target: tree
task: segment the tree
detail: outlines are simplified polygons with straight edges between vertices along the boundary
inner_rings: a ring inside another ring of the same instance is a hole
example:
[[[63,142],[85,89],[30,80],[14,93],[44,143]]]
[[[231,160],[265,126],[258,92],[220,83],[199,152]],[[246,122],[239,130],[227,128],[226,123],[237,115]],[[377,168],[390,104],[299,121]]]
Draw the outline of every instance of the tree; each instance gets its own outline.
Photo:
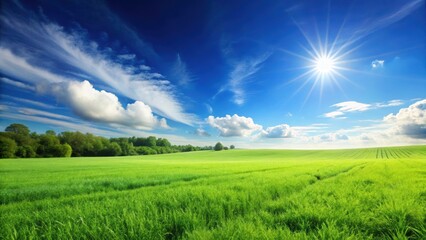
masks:
[[[171,147],[171,144],[167,139],[163,138],[159,138],[158,140],[157,138],[156,145],[156,146],[169,147]]]
[[[234,145],[230,145],[230,149],[235,149],[235,146]]]
[[[226,150],[230,149],[226,146],[222,149]]]
[[[214,147],[215,152],[216,151],[220,151],[223,150],[223,146],[222,143],[219,142],[218,141]]]
[[[16,153],[15,152],[16,157],[29,158],[31,158],[36,157],[36,153],[32,147],[27,145],[22,145],[24,146],[18,146]]]
[[[7,127],[5,129],[6,132],[10,132],[21,135],[28,136],[30,132],[29,128],[22,124],[14,123],[12,124],[11,124]]]
[[[0,158],[11,158],[15,157],[15,152],[17,151],[17,147],[16,142],[12,139],[1,136],[0,137]]]
[[[61,148],[61,153],[60,157],[71,157],[72,153],[72,147],[68,144],[66,143],[61,145],[62,149]]]
[[[148,148],[149,147],[155,147],[156,145],[157,140],[155,136],[149,136],[146,140]]]

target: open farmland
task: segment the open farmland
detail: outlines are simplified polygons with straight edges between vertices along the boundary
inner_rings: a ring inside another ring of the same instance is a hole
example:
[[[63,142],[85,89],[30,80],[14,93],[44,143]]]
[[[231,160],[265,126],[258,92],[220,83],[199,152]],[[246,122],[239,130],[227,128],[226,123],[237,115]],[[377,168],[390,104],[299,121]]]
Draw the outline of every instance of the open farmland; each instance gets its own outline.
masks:
[[[0,238],[5,239],[227,239],[396,239],[426,239],[426,146],[408,147],[380,148],[345,150],[233,150],[217,152],[212,151],[150,156],[96,158],[16,159],[0,159]]]

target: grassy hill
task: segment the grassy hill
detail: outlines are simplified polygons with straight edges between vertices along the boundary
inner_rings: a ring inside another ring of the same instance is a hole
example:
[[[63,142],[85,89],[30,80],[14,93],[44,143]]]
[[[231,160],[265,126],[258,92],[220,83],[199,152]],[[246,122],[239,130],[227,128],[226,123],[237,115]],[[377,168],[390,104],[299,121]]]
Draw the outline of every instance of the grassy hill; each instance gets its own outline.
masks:
[[[392,239],[397,238],[426,239],[426,146],[421,146],[406,147],[336,150],[235,150],[216,152],[210,151],[147,156],[95,158],[0,159],[0,239],[25,239],[30,238],[53,239],[181,239],[347,239]]]

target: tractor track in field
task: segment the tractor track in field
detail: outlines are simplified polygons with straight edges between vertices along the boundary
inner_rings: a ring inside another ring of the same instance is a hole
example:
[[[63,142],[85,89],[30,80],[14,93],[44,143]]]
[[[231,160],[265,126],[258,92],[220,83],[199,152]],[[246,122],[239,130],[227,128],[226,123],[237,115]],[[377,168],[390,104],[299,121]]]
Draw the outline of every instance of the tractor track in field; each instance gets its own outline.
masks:
[[[212,175],[205,175],[186,177],[180,178],[173,180],[168,180],[151,182],[141,183],[140,184],[134,183],[130,183],[126,186],[122,188],[117,189],[111,188],[103,188],[98,191],[86,192],[79,193],[71,195],[55,196],[57,195],[49,196],[43,198],[39,198],[31,200],[26,199],[22,199],[14,201],[0,201],[0,207],[9,205],[18,204],[24,202],[30,202],[32,203],[47,200],[45,199],[53,200],[51,199],[64,200],[76,197],[86,197],[105,194],[116,193],[128,191],[132,191],[151,187],[166,186],[178,183],[189,183],[193,182],[197,180],[222,177],[248,174],[252,173],[274,171],[294,167],[300,165],[291,165],[293,166],[280,167],[268,168],[244,171],[231,173]],[[108,187],[109,186],[113,186],[113,181],[100,181],[100,186]],[[102,191],[104,190],[110,190],[108,191]]]
[[[66,201],[72,198],[97,198],[101,195],[112,194],[116,194],[124,192],[150,188],[150,187],[167,186],[180,183],[187,184],[191,184],[196,180],[220,178],[220,177],[233,176],[243,175],[247,174],[274,171],[295,167],[300,165],[293,165],[291,166],[281,167],[277,167],[243,171],[239,172],[230,173],[214,175],[205,175],[186,177],[173,180],[160,181],[154,182],[148,182],[139,184],[131,183],[124,187],[119,189],[102,189],[98,191],[88,192],[79,193],[71,195],[57,196],[56,195],[30,200],[26,199],[22,199],[15,201],[5,201],[0,203],[0,207],[5,206],[9,206],[22,203],[23,202],[30,203],[34,203],[41,202],[45,200],[50,200],[54,199],[60,201]],[[357,167],[367,164],[368,163],[362,163],[328,175],[317,177],[313,173],[308,174],[304,174],[296,175],[295,177],[303,175],[308,175],[313,176],[317,179],[308,184],[303,188],[305,188],[318,182],[337,177],[342,174],[346,173]],[[100,183],[101,186],[112,185],[113,182],[104,181]]]

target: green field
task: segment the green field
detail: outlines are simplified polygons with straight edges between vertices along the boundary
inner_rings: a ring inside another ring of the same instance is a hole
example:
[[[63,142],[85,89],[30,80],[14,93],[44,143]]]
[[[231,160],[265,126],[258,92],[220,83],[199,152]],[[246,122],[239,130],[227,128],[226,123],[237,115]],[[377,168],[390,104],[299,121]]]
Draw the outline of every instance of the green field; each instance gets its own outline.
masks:
[[[5,239],[349,239],[426,239],[426,146],[421,146],[371,149],[308,151],[286,150],[233,150],[217,152],[210,151],[172,154],[166,155],[98,158],[15,159],[0,159],[0,238]]]

